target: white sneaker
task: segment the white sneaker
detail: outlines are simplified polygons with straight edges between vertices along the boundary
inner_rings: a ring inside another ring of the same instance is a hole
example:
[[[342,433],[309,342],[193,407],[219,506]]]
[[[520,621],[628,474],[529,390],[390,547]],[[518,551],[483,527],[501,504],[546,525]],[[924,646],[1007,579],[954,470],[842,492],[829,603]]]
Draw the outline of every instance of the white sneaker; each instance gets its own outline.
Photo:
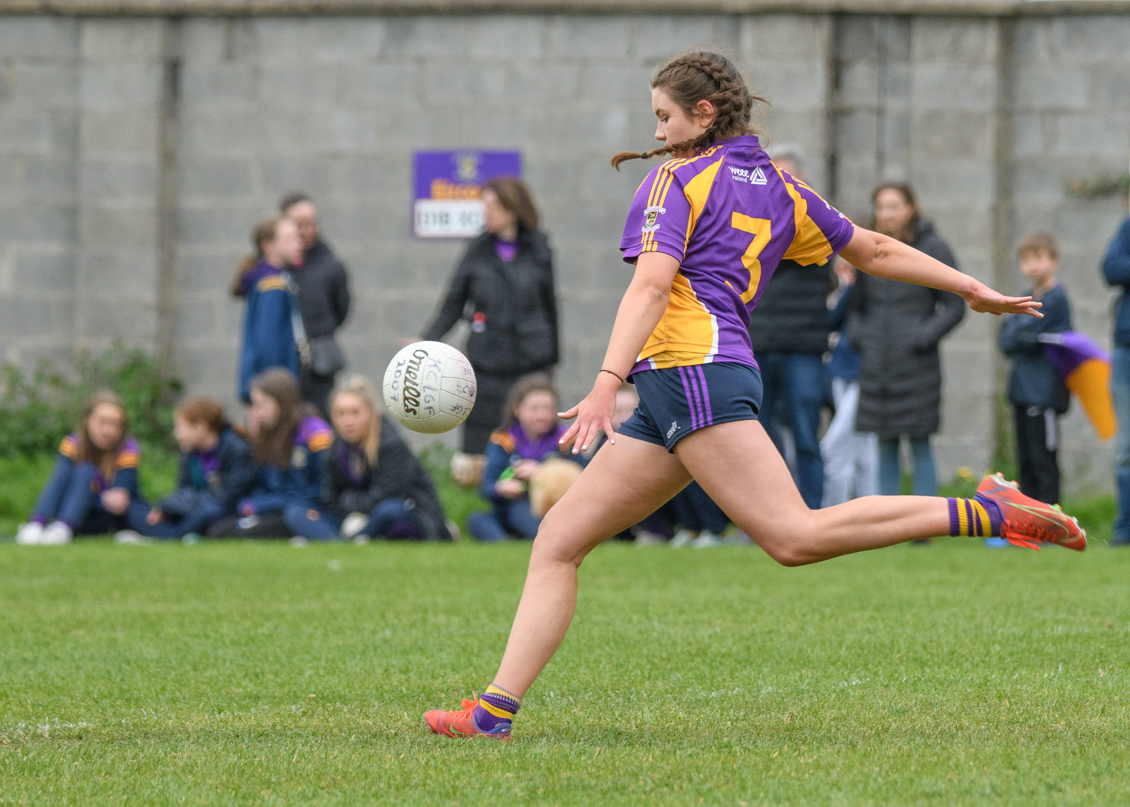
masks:
[[[288,541],[288,545],[291,547],[300,548],[308,546],[309,542],[305,537],[299,536],[293,536]]]
[[[38,522],[30,522],[19,526],[15,539],[16,543],[20,545],[36,545],[40,544],[44,526]]]
[[[673,537],[669,543],[670,548],[679,548],[691,545],[698,536],[697,532],[686,529],[680,529]]]
[[[710,548],[723,546],[727,545],[721,537],[708,530],[703,530],[694,540],[690,545],[694,548]]]
[[[638,547],[655,546],[667,545],[668,541],[664,536],[644,530],[639,530],[634,537],[634,545]]]
[[[730,545],[739,546],[747,546],[754,543],[753,539],[746,533],[743,530],[735,528],[734,532],[728,537],[727,541]]]
[[[40,545],[62,545],[71,543],[73,539],[73,530],[67,525],[56,520],[42,530],[39,541]]]
[[[341,537],[347,540],[356,537],[360,532],[366,528],[369,522],[369,517],[363,513],[355,512],[347,515],[342,524],[340,532]]]
[[[131,529],[127,529],[116,532],[113,539],[116,544],[129,545],[145,545],[149,543],[141,534]]]

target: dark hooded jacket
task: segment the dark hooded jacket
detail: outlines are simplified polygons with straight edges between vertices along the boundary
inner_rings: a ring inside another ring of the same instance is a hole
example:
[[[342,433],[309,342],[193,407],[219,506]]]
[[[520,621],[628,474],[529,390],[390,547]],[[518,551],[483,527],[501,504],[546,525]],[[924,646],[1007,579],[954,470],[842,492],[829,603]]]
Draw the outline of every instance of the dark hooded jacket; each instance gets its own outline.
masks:
[[[376,464],[371,466],[360,447],[353,447],[336,436],[326,458],[319,504],[341,518],[353,512],[368,513],[386,498],[398,498],[406,501],[420,520],[424,540],[449,540],[450,536],[445,525],[445,515],[432,479],[423,465],[400,436],[389,418],[382,416],[381,431]]]
[[[318,240],[306,251],[301,267],[296,267],[292,272],[297,290],[297,295],[303,326],[308,339],[330,336],[344,324],[350,310],[351,298],[346,269],[325,242]]]
[[[472,240],[451,281],[446,295],[424,337],[428,340],[440,340],[460,319],[468,318],[472,325],[466,348],[467,357],[476,372],[504,375],[518,375],[550,369],[559,362],[558,321],[551,252],[546,234],[520,228],[517,251],[513,260],[505,263],[495,251],[495,236],[485,233]]]
[[[965,302],[955,294],[893,280],[871,276],[860,272],[852,294],[852,304],[847,326],[851,344],[860,354],[860,399],[856,425],[857,431],[877,433],[880,438],[925,437],[939,430],[942,377],[938,347],[940,340],[960,322],[965,313]],[[956,269],[956,261],[950,249],[935,232],[931,223],[917,219],[911,246]]]

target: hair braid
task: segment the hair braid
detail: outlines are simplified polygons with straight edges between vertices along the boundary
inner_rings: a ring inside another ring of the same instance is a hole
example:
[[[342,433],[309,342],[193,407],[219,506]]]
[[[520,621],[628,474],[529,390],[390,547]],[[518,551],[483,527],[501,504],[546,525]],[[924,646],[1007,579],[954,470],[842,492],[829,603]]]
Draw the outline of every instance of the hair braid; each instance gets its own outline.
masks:
[[[740,73],[730,60],[715,52],[699,51],[676,57],[658,69],[651,80],[651,88],[663,88],[687,115],[695,115],[696,105],[703,100],[709,101],[715,110],[715,118],[709,128],[694,140],[669,145],[646,152],[622,152],[611,158],[611,165],[619,170],[620,163],[629,159],[646,159],[663,154],[696,151],[718,141],[741,135],[765,135],[765,131],[750,122],[755,102],[768,103],[765,99],[751,94]]]

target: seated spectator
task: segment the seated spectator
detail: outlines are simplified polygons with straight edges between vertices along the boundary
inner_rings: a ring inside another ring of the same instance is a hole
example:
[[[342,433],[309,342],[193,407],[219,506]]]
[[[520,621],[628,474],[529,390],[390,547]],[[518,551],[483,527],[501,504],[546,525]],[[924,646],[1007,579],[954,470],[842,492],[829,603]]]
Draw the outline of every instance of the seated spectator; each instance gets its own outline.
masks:
[[[681,527],[668,544],[673,548],[688,546],[699,548],[707,548],[725,545],[725,541],[721,537],[729,523],[729,519],[722,510],[696,482],[692,481],[689,485],[673,497],[669,503],[669,507],[675,522]]]
[[[275,368],[256,377],[250,384],[251,406],[249,412],[255,443],[255,458],[259,467],[253,493],[239,502],[236,514],[214,524],[206,534],[211,537],[243,537],[254,538],[285,537],[290,535],[282,514],[290,503],[314,508],[321,489],[325,457],[333,439],[332,429],[314,411],[310,405],[304,405],[296,378],[286,370]]]
[[[104,391],[93,395],[84,407],[78,431],[64,438],[59,448],[59,455],[46,485],[37,499],[30,521],[19,528],[16,538],[17,543],[27,545],[56,545],[70,543],[75,535],[105,534],[125,527],[125,514],[132,501],[139,498],[138,479],[139,447],[129,433],[126,413],[120,398],[112,392]]]
[[[222,518],[235,514],[238,503],[251,492],[258,472],[249,442],[225,420],[222,405],[210,398],[197,397],[186,400],[174,413],[174,437],[181,450],[176,489],[153,507],[139,500],[132,503],[126,515],[130,529],[143,536],[165,539],[179,539],[191,533],[202,533]]]
[[[429,540],[450,539],[443,510],[431,477],[400,436],[390,420],[379,413],[377,391],[365,377],[354,376],[331,392],[329,403],[335,436],[327,455],[320,496],[317,507],[292,502],[284,511],[284,519],[290,531],[297,536],[317,541],[381,537],[390,539]]]
[[[485,451],[485,465],[479,491],[481,496],[493,505],[491,513],[474,513],[467,521],[468,530],[475,539],[486,542],[502,541],[509,536],[530,539],[535,537],[540,521],[531,511],[528,493],[528,482],[541,463],[548,458],[563,458],[584,464],[584,460],[561,448],[559,442],[566,429],[557,419],[558,397],[548,377],[540,373],[520,379],[510,393],[501,428],[492,434]]]

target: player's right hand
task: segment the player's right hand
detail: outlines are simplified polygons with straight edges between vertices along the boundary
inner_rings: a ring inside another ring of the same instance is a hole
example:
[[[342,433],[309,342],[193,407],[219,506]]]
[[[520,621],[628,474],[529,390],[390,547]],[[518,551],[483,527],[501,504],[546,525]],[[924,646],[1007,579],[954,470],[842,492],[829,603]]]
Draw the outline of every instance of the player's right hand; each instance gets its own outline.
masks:
[[[615,409],[615,395],[620,386],[619,380],[610,374],[602,373],[597,376],[593,389],[585,399],[567,411],[557,415],[561,418],[574,421],[560,440],[560,446],[564,448],[572,444],[572,451],[574,455],[587,450],[601,431],[608,435],[610,444],[615,444],[615,432],[610,421]]]

